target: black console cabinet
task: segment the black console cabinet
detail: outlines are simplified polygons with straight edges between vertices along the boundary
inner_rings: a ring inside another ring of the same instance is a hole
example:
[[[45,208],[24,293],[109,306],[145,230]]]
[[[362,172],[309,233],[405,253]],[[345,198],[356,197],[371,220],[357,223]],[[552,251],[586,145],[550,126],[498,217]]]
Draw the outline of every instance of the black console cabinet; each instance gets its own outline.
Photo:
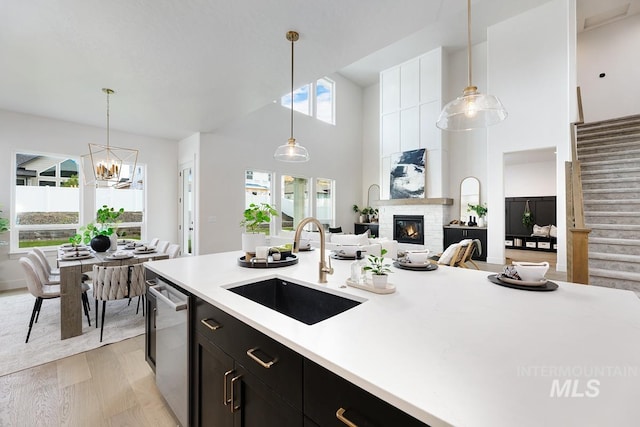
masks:
[[[371,237],[379,237],[379,224],[377,223],[354,223],[354,234],[362,234],[366,232],[368,230],[370,230]]]
[[[486,261],[487,241],[487,229],[478,227],[448,226],[444,226],[443,241],[443,249],[446,249],[450,245],[465,239],[477,239],[481,242],[482,252],[479,256],[477,252],[475,252],[472,258],[473,260]]]

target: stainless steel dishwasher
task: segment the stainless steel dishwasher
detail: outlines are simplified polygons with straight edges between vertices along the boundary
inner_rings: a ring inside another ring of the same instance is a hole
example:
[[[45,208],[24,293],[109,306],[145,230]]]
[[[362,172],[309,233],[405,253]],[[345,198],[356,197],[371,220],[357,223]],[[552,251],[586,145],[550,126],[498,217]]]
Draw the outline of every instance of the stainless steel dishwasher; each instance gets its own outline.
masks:
[[[156,330],[156,383],[159,390],[177,418],[183,427],[188,427],[188,322],[189,296],[183,293],[170,284],[158,277],[149,289],[157,301],[157,306],[153,313],[149,313],[154,317],[153,323]]]

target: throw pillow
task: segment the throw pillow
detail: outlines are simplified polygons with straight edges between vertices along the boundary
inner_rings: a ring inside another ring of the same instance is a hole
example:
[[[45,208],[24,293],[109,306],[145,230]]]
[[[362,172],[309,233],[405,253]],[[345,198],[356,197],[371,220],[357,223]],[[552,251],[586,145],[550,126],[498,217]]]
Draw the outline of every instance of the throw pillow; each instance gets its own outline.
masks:
[[[533,227],[533,231],[532,236],[543,237],[549,237],[550,230],[550,226],[540,226],[536,224]]]

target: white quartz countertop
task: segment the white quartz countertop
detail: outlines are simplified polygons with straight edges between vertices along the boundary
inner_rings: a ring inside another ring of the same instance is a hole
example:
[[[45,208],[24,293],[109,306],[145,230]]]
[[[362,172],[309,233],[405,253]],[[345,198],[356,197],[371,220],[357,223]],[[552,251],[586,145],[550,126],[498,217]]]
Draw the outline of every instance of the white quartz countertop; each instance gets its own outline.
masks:
[[[559,282],[559,289],[552,292],[531,292],[507,288],[490,283],[487,272],[445,267],[430,272],[393,269],[390,280],[397,288],[394,294],[380,295],[354,288],[341,288],[349,274],[351,261],[331,260],[336,271],[325,285],[317,285],[319,250],[297,254],[301,261],[295,266],[271,269],[249,269],[236,265],[241,252],[234,252],[147,262],[148,268],[384,400],[432,426],[640,426],[640,299],[632,292]],[[367,300],[354,308],[314,325],[306,325],[227,290],[228,285],[244,284],[275,277]]]

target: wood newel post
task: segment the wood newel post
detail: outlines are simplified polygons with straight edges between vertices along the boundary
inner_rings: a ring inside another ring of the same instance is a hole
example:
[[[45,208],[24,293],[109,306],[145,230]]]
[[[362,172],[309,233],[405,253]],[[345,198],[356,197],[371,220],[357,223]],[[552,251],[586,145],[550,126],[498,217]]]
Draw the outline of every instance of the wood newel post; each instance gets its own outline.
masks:
[[[581,284],[589,284],[588,250],[588,236],[591,230],[592,229],[580,228],[573,228],[569,230],[569,237],[572,243],[568,248],[572,251],[569,255],[571,259],[568,281]]]

